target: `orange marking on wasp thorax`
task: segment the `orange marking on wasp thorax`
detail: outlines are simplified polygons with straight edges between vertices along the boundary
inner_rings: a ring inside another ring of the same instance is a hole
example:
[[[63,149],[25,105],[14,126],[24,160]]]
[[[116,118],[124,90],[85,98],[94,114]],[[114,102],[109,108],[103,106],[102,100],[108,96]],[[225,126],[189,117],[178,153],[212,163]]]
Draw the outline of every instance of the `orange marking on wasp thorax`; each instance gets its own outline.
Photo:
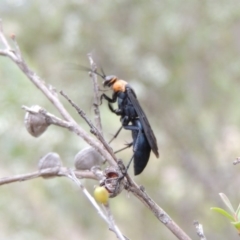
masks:
[[[112,86],[112,90],[113,88],[114,92],[120,92],[118,91],[123,92],[124,92],[127,84],[128,84],[126,81],[122,80],[117,80]]]

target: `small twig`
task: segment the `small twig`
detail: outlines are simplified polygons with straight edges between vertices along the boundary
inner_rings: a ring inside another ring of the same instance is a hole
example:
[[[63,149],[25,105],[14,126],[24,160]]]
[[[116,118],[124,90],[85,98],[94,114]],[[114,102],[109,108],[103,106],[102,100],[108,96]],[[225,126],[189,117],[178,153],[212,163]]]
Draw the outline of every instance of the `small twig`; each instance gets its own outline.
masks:
[[[122,233],[121,233],[119,229],[115,224],[113,220],[113,218],[111,219],[108,217],[110,216],[112,217],[112,215],[105,215],[95,200],[87,190],[82,184],[80,180],[77,178],[76,177],[74,172],[70,169],[69,168],[69,172],[65,175],[77,184],[80,189],[81,187],[81,189],[85,195],[96,209],[99,214],[107,223],[109,227],[116,235],[120,240],[125,240],[125,238]],[[106,208],[107,210],[107,207]]]
[[[28,112],[32,113],[33,114],[39,114],[46,118],[45,119],[46,123],[55,125],[61,127],[66,128],[72,132],[74,127],[72,123],[59,118],[52,114],[48,112],[44,109],[42,108],[38,110],[37,110],[32,107],[28,107],[23,105],[22,108],[23,109]]]
[[[91,130],[92,133],[97,136],[96,129],[94,125],[92,124],[91,120],[89,120],[84,111],[77,106],[63,91],[60,91],[60,93],[63,97],[67,99],[69,103],[73,106],[78,113],[86,122],[89,126]]]
[[[90,64],[92,71],[91,75],[92,77],[93,87],[94,97],[94,101],[93,108],[94,106],[95,123],[97,128],[101,134],[102,136],[103,134],[101,120],[99,108],[100,103],[99,88],[97,78],[97,74],[93,73],[97,70],[97,67],[93,60],[92,55],[90,52],[87,56],[88,56]]]
[[[50,168],[39,171],[36,171],[31,173],[21,174],[13,176],[0,178],[0,185],[3,185],[15,182],[20,182],[28,180],[31,180],[40,177],[45,177],[46,175],[54,177],[60,177],[65,176],[68,171],[68,168],[64,167],[61,167],[59,170],[59,167],[57,172],[56,169],[57,168]],[[89,179],[98,180],[98,178],[92,172],[88,171],[81,171],[77,170],[73,173],[79,178],[85,178]]]
[[[115,161],[116,162],[117,162],[117,159],[112,150],[112,149],[105,140],[99,131],[88,118],[83,110],[80,109],[66,94],[62,91],[60,91],[60,94],[66,98],[69,102],[76,110],[80,116],[84,119],[89,126],[90,128],[90,132],[96,136],[104,146],[109,153]],[[111,162],[112,165],[116,165],[116,163],[114,163]]]
[[[240,163],[240,157],[237,157],[236,160],[233,161],[233,165],[236,165]]]
[[[124,240],[125,240],[129,239],[122,235],[122,234],[117,226],[114,221],[113,214],[112,216],[111,210],[109,204],[105,204],[107,205],[103,205],[103,206],[105,209],[109,222],[109,230],[113,231],[113,232],[117,233],[117,236],[119,236],[119,239]]]
[[[207,240],[207,239],[204,234],[202,225],[197,221],[194,221],[194,223],[196,230],[197,234],[200,238],[200,240]]]

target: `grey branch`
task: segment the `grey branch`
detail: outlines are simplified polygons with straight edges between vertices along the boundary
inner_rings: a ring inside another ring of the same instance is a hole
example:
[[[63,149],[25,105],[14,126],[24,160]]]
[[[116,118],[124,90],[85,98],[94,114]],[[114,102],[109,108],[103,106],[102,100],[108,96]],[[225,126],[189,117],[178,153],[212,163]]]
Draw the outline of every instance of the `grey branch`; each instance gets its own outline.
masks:
[[[55,177],[59,177],[66,176],[67,172],[69,172],[69,169],[65,167],[60,167],[62,168],[52,168],[44,169],[40,171],[36,171],[31,173],[21,174],[13,176],[0,178],[0,185],[3,185],[16,182],[21,182],[23,181],[35,179],[35,178],[48,176]],[[96,176],[91,172],[89,171],[77,171],[79,170],[75,171],[74,172],[77,178],[85,178],[89,179],[98,180]]]

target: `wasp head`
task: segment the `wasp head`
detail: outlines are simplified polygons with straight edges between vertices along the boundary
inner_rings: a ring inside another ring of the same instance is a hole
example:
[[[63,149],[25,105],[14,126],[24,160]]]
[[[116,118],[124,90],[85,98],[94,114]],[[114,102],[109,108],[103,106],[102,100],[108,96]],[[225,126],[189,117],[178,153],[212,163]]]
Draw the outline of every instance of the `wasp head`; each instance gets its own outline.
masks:
[[[110,76],[105,76],[104,79],[103,86],[106,87],[110,87],[119,79],[117,77],[113,75],[108,75]]]
[[[101,73],[96,70],[94,71],[90,68],[83,66],[77,66],[81,69],[85,71],[89,71],[91,73],[97,74],[99,76],[103,79],[104,79],[103,84],[104,87],[110,87],[119,79],[114,75],[108,75],[107,77],[103,70],[104,69],[100,68],[101,69]]]

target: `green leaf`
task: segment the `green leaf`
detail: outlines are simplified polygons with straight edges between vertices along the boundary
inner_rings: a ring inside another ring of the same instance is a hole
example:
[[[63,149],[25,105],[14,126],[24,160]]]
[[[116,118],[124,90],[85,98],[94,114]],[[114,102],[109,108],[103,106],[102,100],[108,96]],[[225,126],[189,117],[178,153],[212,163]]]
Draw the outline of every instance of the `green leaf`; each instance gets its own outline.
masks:
[[[240,221],[236,222],[231,222],[231,224],[233,224],[236,228],[236,229],[240,230]]]
[[[234,217],[232,216],[227,212],[223,209],[215,207],[214,207],[210,208],[210,209],[219,213],[230,219],[231,221],[235,221]]]
[[[238,221],[239,220],[240,222],[240,203],[236,211],[236,215]]]
[[[235,214],[235,212],[231,203],[227,196],[223,193],[219,193],[220,196],[222,200],[228,208],[232,214]]]

